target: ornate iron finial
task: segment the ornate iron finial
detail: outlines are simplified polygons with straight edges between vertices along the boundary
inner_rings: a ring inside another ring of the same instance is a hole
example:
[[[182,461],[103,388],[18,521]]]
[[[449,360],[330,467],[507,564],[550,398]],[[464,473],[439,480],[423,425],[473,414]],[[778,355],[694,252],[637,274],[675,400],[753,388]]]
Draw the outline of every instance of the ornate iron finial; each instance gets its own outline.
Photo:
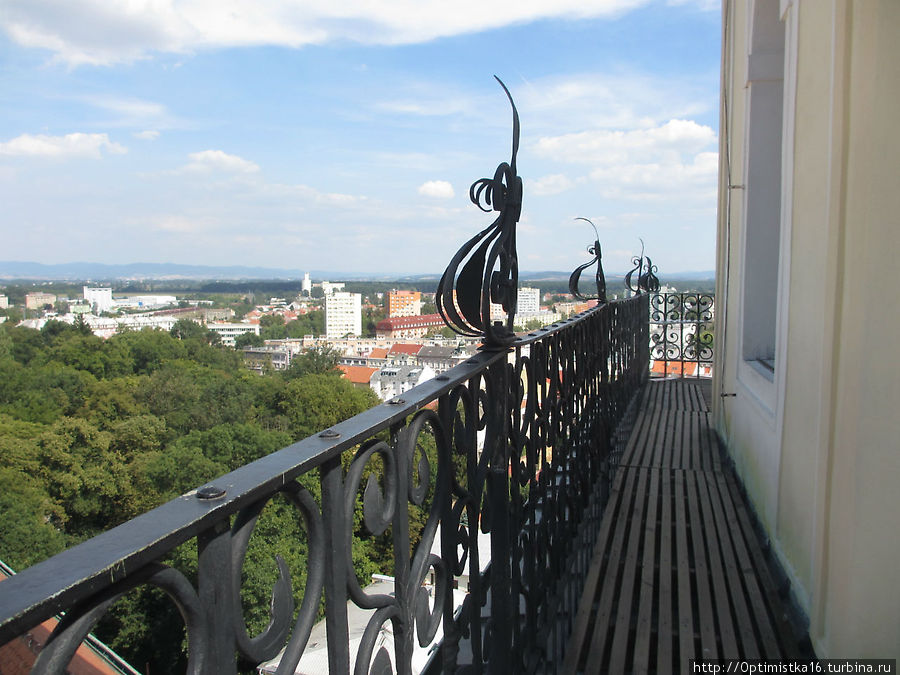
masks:
[[[516,224],[520,216],[522,197],[522,182],[516,171],[516,158],[519,142],[519,118],[512,96],[503,82],[495,76],[511,104],[513,116],[513,135],[511,161],[499,164],[492,178],[482,178],[473,183],[469,192],[470,200],[484,212],[496,211],[500,214],[490,225],[464,244],[454,256],[439,282],[436,294],[436,305],[446,324],[457,333],[473,337],[482,336],[487,347],[508,345],[514,338],[513,323],[517,305],[518,269],[515,235]],[[491,302],[501,305],[507,315],[506,322],[491,322]]]
[[[582,217],[578,217],[574,220],[582,220],[588,222],[594,230],[596,238],[594,244],[587,249],[590,254],[594,255],[594,259],[579,266],[571,275],[569,281],[569,291],[576,299],[585,300],[597,299],[599,304],[604,304],[607,302],[606,295],[606,284],[602,264],[602,260],[601,247],[599,241],[599,235],[595,226],[591,220]],[[582,272],[595,263],[597,264],[597,268],[595,278],[597,293],[596,297],[583,296],[578,289],[578,285],[580,278]]]
[[[633,257],[632,261],[635,266],[632,270],[627,273],[625,277],[625,284],[633,293],[637,294],[645,292],[655,292],[659,290],[659,281],[655,273],[659,270],[653,263],[649,257],[644,255],[644,241],[640,239],[642,246],[641,251],[641,255]],[[639,275],[638,276],[636,285],[632,283],[635,274]]]

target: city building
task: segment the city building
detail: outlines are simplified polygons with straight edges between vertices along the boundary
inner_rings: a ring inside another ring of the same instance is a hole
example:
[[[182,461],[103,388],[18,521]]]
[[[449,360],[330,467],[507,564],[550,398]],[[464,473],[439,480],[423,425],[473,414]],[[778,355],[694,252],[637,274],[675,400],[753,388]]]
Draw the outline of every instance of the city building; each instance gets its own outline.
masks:
[[[898,295],[885,285],[900,251],[897,112],[900,108],[900,4],[894,1],[822,2],[799,0],[723,2],[722,81],[719,188],[713,416],[759,518],[773,554],[788,575],[793,600],[808,617],[810,638],[818,658],[899,658],[900,646],[900,540],[897,536],[900,429],[897,418],[900,383],[892,338],[900,334]]]
[[[268,368],[276,370],[285,370],[290,366],[293,354],[289,349],[269,346],[261,347],[246,347],[242,349],[242,353],[244,361],[248,368],[258,372],[262,372]]]
[[[344,291],[345,283],[341,282],[334,282],[322,281],[321,284],[316,284],[321,286],[324,295],[328,296],[336,292]]]
[[[309,273],[306,272],[303,279],[301,283],[301,293],[308,297],[311,293],[312,285]]]
[[[561,320],[561,314],[556,311],[545,311],[517,313],[515,317],[515,327],[523,329],[530,324],[538,323],[542,326],[546,326],[557,322]]]
[[[538,288],[526,287],[520,287],[517,293],[517,306],[516,310],[517,314],[537,314],[540,310],[540,292]]]
[[[214,322],[207,324],[207,328],[220,336],[223,345],[234,347],[236,338],[241,335],[251,333],[257,335],[261,334],[259,324]]]
[[[430,367],[418,365],[408,365],[392,364],[383,367],[372,374],[369,383],[371,388],[381,400],[386,401],[401,395],[419,384],[435,377],[435,372]]]
[[[93,313],[98,314],[109,311],[113,308],[112,287],[95,287],[83,286],[83,299],[93,308]]]
[[[8,298],[5,294],[0,294],[0,309],[6,309],[9,307]]]
[[[335,291],[325,295],[325,312],[326,338],[331,339],[341,338],[350,335],[359,336],[362,331],[361,294]]]
[[[178,304],[176,296],[166,295],[141,295],[139,296],[131,296],[113,300],[113,310],[126,309],[155,309]]]
[[[387,318],[376,323],[376,336],[382,338],[418,338],[430,333],[440,332],[446,325],[439,314],[422,315]]]
[[[387,295],[387,311],[388,317],[398,317],[420,315],[422,304],[421,292],[417,291],[397,290],[390,290]]]
[[[57,299],[56,295],[44,292],[32,292],[25,295],[25,308],[35,310],[43,309],[47,305],[53,306]]]
[[[353,365],[339,364],[338,368],[342,371],[342,376],[353,384],[356,388],[369,388],[372,375],[379,369],[362,365]]]
[[[416,357],[419,364],[432,368],[437,375],[457,365],[468,358],[472,354],[463,348],[432,345],[425,345],[417,352]]]
[[[418,364],[417,356],[423,347],[423,344],[411,343],[397,343],[392,346],[388,352],[387,358],[389,364],[400,364],[413,365]]]

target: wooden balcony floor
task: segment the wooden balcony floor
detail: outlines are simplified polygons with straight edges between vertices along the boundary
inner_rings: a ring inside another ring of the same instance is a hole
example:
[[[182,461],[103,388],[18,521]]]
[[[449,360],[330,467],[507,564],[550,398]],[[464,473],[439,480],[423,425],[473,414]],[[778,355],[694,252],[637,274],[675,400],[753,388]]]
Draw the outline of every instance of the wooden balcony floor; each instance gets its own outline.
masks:
[[[562,673],[687,673],[689,659],[751,658],[806,658],[797,640],[743,498],[730,469],[722,464],[715,433],[710,427],[709,381],[665,380],[648,383],[604,513],[587,580],[579,605]]]

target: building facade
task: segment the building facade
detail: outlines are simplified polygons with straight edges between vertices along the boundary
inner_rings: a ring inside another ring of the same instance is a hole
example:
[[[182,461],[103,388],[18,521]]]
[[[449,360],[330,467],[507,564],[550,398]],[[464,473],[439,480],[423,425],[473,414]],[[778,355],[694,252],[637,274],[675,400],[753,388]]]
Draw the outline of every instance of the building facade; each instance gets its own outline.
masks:
[[[57,296],[53,294],[42,292],[34,292],[25,294],[25,308],[35,310],[41,309],[48,305],[52,305],[57,301]]]
[[[112,287],[95,287],[83,286],[83,298],[93,309],[94,313],[98,314],[112,310],[113,305]]]
[[[362,332],[361,294],[357,293],[352,293],[335,291],[325,296],[325,311],[326,339],[338,339],[348,335],[359,336]]]
[[[516,312],[522,314],[536,314],[540,312],[540,292],[538,288],[526,287],[518,288],[517,297],[517,305]]]
[[[893,268],[900,250],[897,112],[900,108],[900,4],[894,0],[751,0],[724,3],[720,152],[714,419],[776,556],[789,577],[793,599],[808,618],[810,639],[819,658],[900,658],[900,582],[897,483],[900,478],[900,427],[897,422],[900,377],[891,339],[900,333],[899,296],[885,285],[884,272]]]
[[[236,338],[241,335],[251,333],[256,335],[260,335],[260,328],[258,324],[241,323],[208,323],[207,328],[220,336],[223,345],[234,347]]]
[[[376,337],[389,339],[396,338],[418,338],[430,333],[436,333],[443,329],[446,325],[439,314],[422,315],[388,318],[376,323]]]
[[[417,291],[396,290],[392,290],[388,292],[386,300],[388,317],[398,317],[420,315],[422,304],[421,292]]]

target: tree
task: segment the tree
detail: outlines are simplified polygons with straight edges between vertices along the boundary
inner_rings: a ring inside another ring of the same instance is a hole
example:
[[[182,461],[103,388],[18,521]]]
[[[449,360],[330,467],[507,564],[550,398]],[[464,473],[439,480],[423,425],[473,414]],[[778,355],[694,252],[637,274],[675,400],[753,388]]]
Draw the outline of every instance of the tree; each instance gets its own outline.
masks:
[[[264,345],[265,341],[263,337],[254,333],[245,333],[235,337],[235,349],[241,350],[245,347],[260,347]]]
[[[160,368],[164,362],[184,357],[186,353],[186,348],[183,343],[166,332],[150,329],[146,329],[139,331],[130,331],[112,336],[108,342],[120,343],[129,351],[134,362],[134,372],[138,374],[149,374]]]
[[[36,482],[25,473],[10,467],[0,467],[0,513],[4,514],[0,522],[0,549],[4,561],[18,569],[22,569],[59,552],[66,546],[63,534],[54,528],[50,521],[59,519],[59,510],[55,509],[49,497]]]
[[[285,324],[284,317],[280,315],[265,315],[260,318],[260,335],[265,339],[284,339],[287,335]]]
[[[282,372],[282,377],[287,380],[293,380],[309,374],[324,374],[329,373],[339,375],[340,371],[336,368],[339,362],[340,354],[337,350],[328,345],[324,345],[312,348],[295,356],[292,360],[289,368]]]
[[[189,339],[197,339],[206,341],[206,337],[207,329],[199,323],[191,319],[184,318],[176,321],[172,328],[169,331],[172,336],[178,339],[184,340]]]
[[[280,404],[281,409],[288,419],[292,438],[298,440],[319,432],[370,408],[381,402],[370,389],[358,389],[345,379],[326,374],[309,374],[290,382],[287,386]]]

